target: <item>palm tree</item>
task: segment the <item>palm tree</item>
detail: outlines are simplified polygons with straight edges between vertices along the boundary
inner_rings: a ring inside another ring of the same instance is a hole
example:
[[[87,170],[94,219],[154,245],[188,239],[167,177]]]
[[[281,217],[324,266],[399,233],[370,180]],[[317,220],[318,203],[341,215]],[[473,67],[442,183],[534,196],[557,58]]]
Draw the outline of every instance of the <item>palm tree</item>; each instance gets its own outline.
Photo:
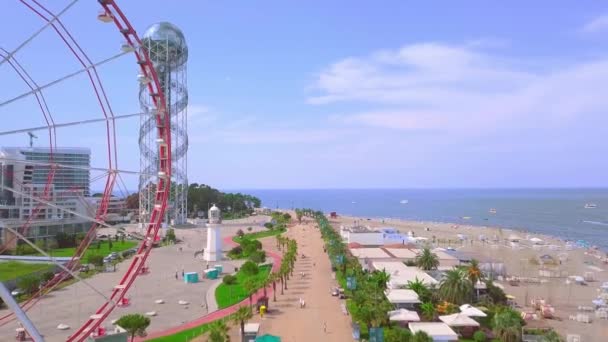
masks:
[[[493,319],[493,330],[495,337],[501,341],[506,342],[516,342],[521,340],[521,319],[519,315],[514,311],[510,309],[507,309],[500,312],[496,313]]]
[[[276,284],[278,280],[279,282],[279,277],[278,273],[274,272],[273,272],[269,274],[269,279],[272,284],[273,290],[273,301],[276,302]]]
[[[250,308],[253,305],[252,300],[253,295],[259,287],[259,285],[255,279],[251,278],[246,278],[243,284],[243,287],[248,295],[248,296],[250,303]]]
[[[228,333],[229,329],[223,320],[218,320],[209,324],[209,329],[207,333],[209,336],[209,342],[229,342],[230,340]]]
[[[467,268],[467,272],[468,276],[472,283],[476,283],[481,280],[483,280],[483,274],[480,269],[479,265],[479,261],[475,259],[472,259],[469,264]]]
[[[425,302],[420,305],[421,312],[423,316],[426,320],[431,321],[435,318],[435,311],[436,313],[435,307],[432,302]]]
[[[232,321],[236,324],[240,324],[241,333],[241,337],[244,337],[245,331],[244,329],[246,321],[251,320],[249,319],[253,318],[253,313],[251,307],[245,306],[241,306],[232,316]]]
[[[414,281],[408,281],[408,282],[405,288],[413,290],[418,296],[420,301],[423,302],[431,301],[432,297],[432,294],[430,290],[426,285],[425,283],[420,280],[416,277]]]
[[[420,268],[424,270],[431,270],[436,269],[439,265],[439,260],[436,254],[431,251],[429,247],[425,247],[419,255],[415,258],[416,265]]]
[[[454,269],[447,271],[444,278],[440,283],[439,292],[441,298],[445,301],[456,304],[462,304],[467,301],[470,301],[473,291],[473,285],[469,279],[466,270],[459,268],[454,268]]]
[[[389,274],[383,270],[381,271],[374,271],[372,274],[371,280],[375,285],[378,288],[383,291],[387,289],[387,283],[389,282],[390,278],[390,274]]]

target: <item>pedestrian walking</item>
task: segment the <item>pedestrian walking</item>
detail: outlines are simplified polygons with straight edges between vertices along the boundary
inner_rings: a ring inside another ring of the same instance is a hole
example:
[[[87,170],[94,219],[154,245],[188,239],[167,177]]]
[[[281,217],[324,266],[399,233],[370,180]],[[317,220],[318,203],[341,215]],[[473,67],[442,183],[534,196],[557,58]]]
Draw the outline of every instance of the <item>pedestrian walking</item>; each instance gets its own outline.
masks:
[[[324,320],[323,327],[324,333],[327,333],[327,324]]]
[[[175,274],[175,278],[177,281],[178,277],[178,273],[176,270]]]

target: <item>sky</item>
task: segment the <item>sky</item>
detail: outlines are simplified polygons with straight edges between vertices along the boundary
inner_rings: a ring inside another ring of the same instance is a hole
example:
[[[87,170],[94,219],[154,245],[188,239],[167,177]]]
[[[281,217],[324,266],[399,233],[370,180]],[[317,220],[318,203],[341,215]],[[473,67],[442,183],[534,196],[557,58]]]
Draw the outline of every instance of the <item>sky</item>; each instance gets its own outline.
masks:
[[[152,22],[169,21],[182,28],[189,45],[188,76],[189,181],[226,189],[273,188],[579,187],[608,187],[607,138],[608,126],[606,86],[608,82],[608,4],[600,1],[511,1],[502,4],[483,1],[440,2],[380,1],[174,1],[149,0],[144,7],[140,1],[116,1],[141,36]],[[97,22],[98,2],[78,1],[60,19],[93,62],[119,54],[122,37],[113,25]],[[82,68],[55,31],[45,30],[14,54],[39,86]],[[103,117],[88,78],[83,74],[42,90],[56,123]],[[115,115],[139,112],[137,70],[133,55],[125,55],[96,69]],[[11,52],[45,23],[22,4],[16,1],[4,6],[3,13],[1,47]],[[58,145],[91,147],[94,167],[108,167],[105,123],[57,129]],[[4,118],[1,131],[46,125],[34,95],[0,106],[0,115]],[[139,171],[138,118],[117,121],[118,166],[126,170]],[[6,62],[0,66],[0,104],[29,90]],[[0,136],[0,146],[27,145],[27,134]],[[43,1],[53,11],[61,11],[69,1]],[[137,188],[137,176],[124,174],[124,188]],[[48,145],[48,132],[38,131],[37,147]]]

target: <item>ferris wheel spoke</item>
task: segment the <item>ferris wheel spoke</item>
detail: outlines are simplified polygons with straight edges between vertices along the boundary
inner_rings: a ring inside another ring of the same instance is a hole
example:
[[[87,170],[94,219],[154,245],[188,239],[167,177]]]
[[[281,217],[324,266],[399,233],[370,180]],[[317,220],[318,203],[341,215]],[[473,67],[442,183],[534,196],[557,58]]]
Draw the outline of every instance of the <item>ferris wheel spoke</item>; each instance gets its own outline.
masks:
[[[51,20],[44,25],[38,30],[25,40],[18,46],[6,56],[0,60],[0,65],[1,65],[32,41],[35,38],[46,29],[51,26],[54,22],[58,20],[60,16],[61,16],[75,4],[79,0],[73,0],[62,10],[56,15],[53,16]]]
[[[100,122],[111,121],[117,119],[122,119],[134,117],[139,117],[147,114],[143,112],[138,112],[140,113],[135,113],[119,115],[114,115],[116,116],[105,118],[107,117],[101,118],[84,120],[64,123],[47,125],[21,129],[0,132],[0,136],[20,133],[24,133],[43,130],[67,127]]]
[[[29,91],[7,100],[0,103],[0,107],[11,103],[31,95],[35,93],[55,85],[83,73],[117,59],[125,55],[131,53],[128,51],[124,51],[108,58],[84,67],[74,72],[69,74],[38,87],[33,90]]]

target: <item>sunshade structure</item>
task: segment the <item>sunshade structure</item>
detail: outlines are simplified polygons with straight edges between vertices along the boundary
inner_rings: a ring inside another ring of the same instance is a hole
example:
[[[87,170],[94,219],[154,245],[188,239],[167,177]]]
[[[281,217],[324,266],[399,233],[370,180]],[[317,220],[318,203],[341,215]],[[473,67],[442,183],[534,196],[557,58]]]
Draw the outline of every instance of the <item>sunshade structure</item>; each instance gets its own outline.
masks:
[[[390,321],[411,322],[416,322],[420,321],[420,318],[417,312],[404,309],[397,309],[399,310],[389,311],[388,313],[389,319]]]
[[[415,291],[408,289],[389,289],[385,291],[386,297],[391,304],[415,304],[420,303],[419,296]]]
[[[414,322],[408,324],[410,331],[414,334],[419,331],[423,331],[433,339],[433,341],[458,341],[458,334],[447,325],[447,324],[439,322]]]
[[[478,322],[466,315],[462,313],[458,313],[454,314],[442,316],[439,316],[439,319],[446,324],[451,327],[477,327],[481,325]]]
[[[469,317],[486,317],[487,315],[481,310],[468,304],[464,304],[459,307],[462,314],[463,314]]]
[[[543,240],[539,238],[535,237],[531,238],[528,240],[534,244],[542,244],[543,242]]]
[[[508,238],[509,241],[514,242],[518,242],[522,239],[519,236],[515,235],[510,235]]]
[[[266,334],[255,338],[255,342],[281,342],[281,338],[280,337],[268,334]]]

